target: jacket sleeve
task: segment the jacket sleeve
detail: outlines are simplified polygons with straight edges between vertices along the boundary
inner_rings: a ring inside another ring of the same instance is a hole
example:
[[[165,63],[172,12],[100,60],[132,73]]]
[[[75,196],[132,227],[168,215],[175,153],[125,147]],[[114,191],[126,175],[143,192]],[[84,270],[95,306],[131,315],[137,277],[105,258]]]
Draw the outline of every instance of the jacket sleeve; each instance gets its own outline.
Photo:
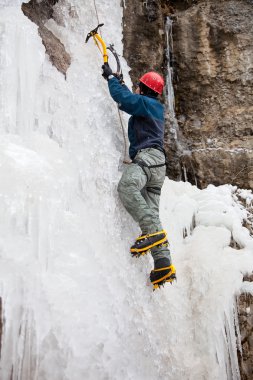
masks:
[[[117,78],[111,78],[108,82],[108,84],[111,97],[112,96],[113,100],[119,104],[119,108],[124,111],[131,115],[140,116],[145,116],[148,114],[148,110],[146,108],[145,103],[142,96],[137,94],[133,94],[128,88],[126,85],[121,85]]]

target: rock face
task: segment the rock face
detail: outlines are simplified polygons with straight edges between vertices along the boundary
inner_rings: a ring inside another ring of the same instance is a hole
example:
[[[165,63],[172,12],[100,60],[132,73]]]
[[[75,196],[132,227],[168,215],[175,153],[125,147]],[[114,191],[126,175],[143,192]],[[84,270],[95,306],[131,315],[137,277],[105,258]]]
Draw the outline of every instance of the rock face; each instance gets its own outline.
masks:
[[[132,69],[130,73],[134,83],[143,71],[153,69],[164,73],[166,68],[164,22],[166,15],[173,18],[173,30],[174,50],[172,59],[174,64],[174,84],[176,100],[176,112],[179,125],[179,131],[177,144],[170,139],[169,130],[166,146],[170,159],[169,176],[174,179],[179,178],[178,167],[180,167],[181,177],[203,188],[210,183],[217,184],[231,183],[242,188],[253,188],[253,106],[253,93],[252,89],[253,75],[253,8],[251,0],[170,0],[137,2],[132,0],[126,0],[124,14],[124,55]],[[174,147],[182,147],[181,152]],[[178,159],[172,160],[172,155]]]
[[[242,380],[249,380],[253,379],[253,338],[252,334],[253,330],[253,295],[246,293],[244,293],[239,296],[238,301],[238,309],[239,325],[241,334],[241,338],[242,352],[238,352],[238,355],[241,377]],[[245,281],[253,282],[253,275],[244,277]]]
[[[57,69],[59,71],[66,76],[67,70],[71,63],[71,59],[70,55],[66,52],[65,48],[61,41],[45,26],[46,21],[54,17],[54,5],[60,0],[43,0],[39,2],[38,0],[32,0],[28,3],[22,3],[22,9],[24,14],[32,21],[39,26],[38,31],[44,45],[47,53],[52,63]]]
[[[237,0],[221,1],[200,1],[186,9],[179,8],[175,15],[174,40],[174,54],[176,77],[176,99],[178,120],[183,137],[184,144],[191,153],[182,159],[190,178],[196,178],[198,184],[203,187],[211,183],[216,184],[231,183],[243,188],[253,188],[253,95],[252,87],[253,79],[253,2]],[[177,6],[176,0],[173,6]]]
[[[139,77],[146,71],[154,70],[163,71],[164,65],[164,50],[165,42],[164,21],[161,2],[153,0],[141,1],[126,0],[125,4],[123,20],[124,31],[123,33],[124,55],[131,69],[130,73],[133,84],[138,83]]]

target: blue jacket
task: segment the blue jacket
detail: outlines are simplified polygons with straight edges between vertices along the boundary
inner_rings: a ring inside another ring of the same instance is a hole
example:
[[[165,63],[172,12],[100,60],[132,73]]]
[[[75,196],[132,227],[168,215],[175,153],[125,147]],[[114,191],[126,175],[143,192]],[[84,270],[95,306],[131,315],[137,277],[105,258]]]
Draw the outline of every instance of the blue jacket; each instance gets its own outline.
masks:
[[[117,78],[111,78],[108,83],[110,93],[115,102],[119,103],[119,108],[131,115],[128,124],[128,136],[130,144],[129,151],[129,155],[132,160],[135,156],[140,149],[152,147],[158,147],[163,149],[164,131],[164,106],[155,98],[143,95],[133,94],[126,85],[121,85]]]

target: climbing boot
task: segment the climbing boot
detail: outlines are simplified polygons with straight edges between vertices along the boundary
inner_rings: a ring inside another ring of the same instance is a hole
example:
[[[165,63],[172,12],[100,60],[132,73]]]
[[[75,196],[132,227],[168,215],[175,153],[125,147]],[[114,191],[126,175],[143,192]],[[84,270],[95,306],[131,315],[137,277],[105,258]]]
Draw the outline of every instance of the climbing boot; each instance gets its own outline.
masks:
[[[172,283],[176,278],[176,270],[174,266],[170,264],[170,260],[167,258],[161,258],[156,261],[154,270],[151,271],[150,276],[150,280],[153,285],[153,290],[157,289],[161,286],[168,282]]]
[[[145,235],[142,235],[136,239],[135,243],[130,249],[131,252],[133,256],[139,256],[144,255],[152,248],[159,245],[168,244],[166,231],[162,230],[157,232]]]
[[[137,251],[131,252],[132,257],[138,258],[139,257],[146,255],[147,253],[151,253],[151,249],[146,250],[141,252],[135,252]],[[167,239],[163,242],[164,243],[159,244],[156,246],[154,247],[159,248],[168,247],[169,245],[169,243]]]

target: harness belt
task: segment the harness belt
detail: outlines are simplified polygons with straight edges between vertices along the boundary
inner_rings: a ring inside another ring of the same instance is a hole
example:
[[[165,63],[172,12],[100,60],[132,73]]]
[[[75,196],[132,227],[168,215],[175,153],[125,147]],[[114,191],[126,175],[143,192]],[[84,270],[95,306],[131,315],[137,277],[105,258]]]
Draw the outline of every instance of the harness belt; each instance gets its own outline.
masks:
[[[152,165],[148,165],[141,159],[133,159],[132,162],[139,165],[139,166],[143,168],[143,167],[148,168],[154,168],[161,167],[166,165],[166,162],[162,163],[164,164]]]
[[[146,190],[149,192],[154,194],[161,195],[161,188],[159,187],[146,187]]]
[[[151,179],[151,175],[149,171],[146,169],[162,167],[166,165],[166,162],[156,165],[148,165],[141,159],[133,159],[132,163],[139,165],[143,170],[147,177],[148,181]],[[158,194],[156,195],[161,195],[161,187],[146,187],[146,190],[151,193]]]

